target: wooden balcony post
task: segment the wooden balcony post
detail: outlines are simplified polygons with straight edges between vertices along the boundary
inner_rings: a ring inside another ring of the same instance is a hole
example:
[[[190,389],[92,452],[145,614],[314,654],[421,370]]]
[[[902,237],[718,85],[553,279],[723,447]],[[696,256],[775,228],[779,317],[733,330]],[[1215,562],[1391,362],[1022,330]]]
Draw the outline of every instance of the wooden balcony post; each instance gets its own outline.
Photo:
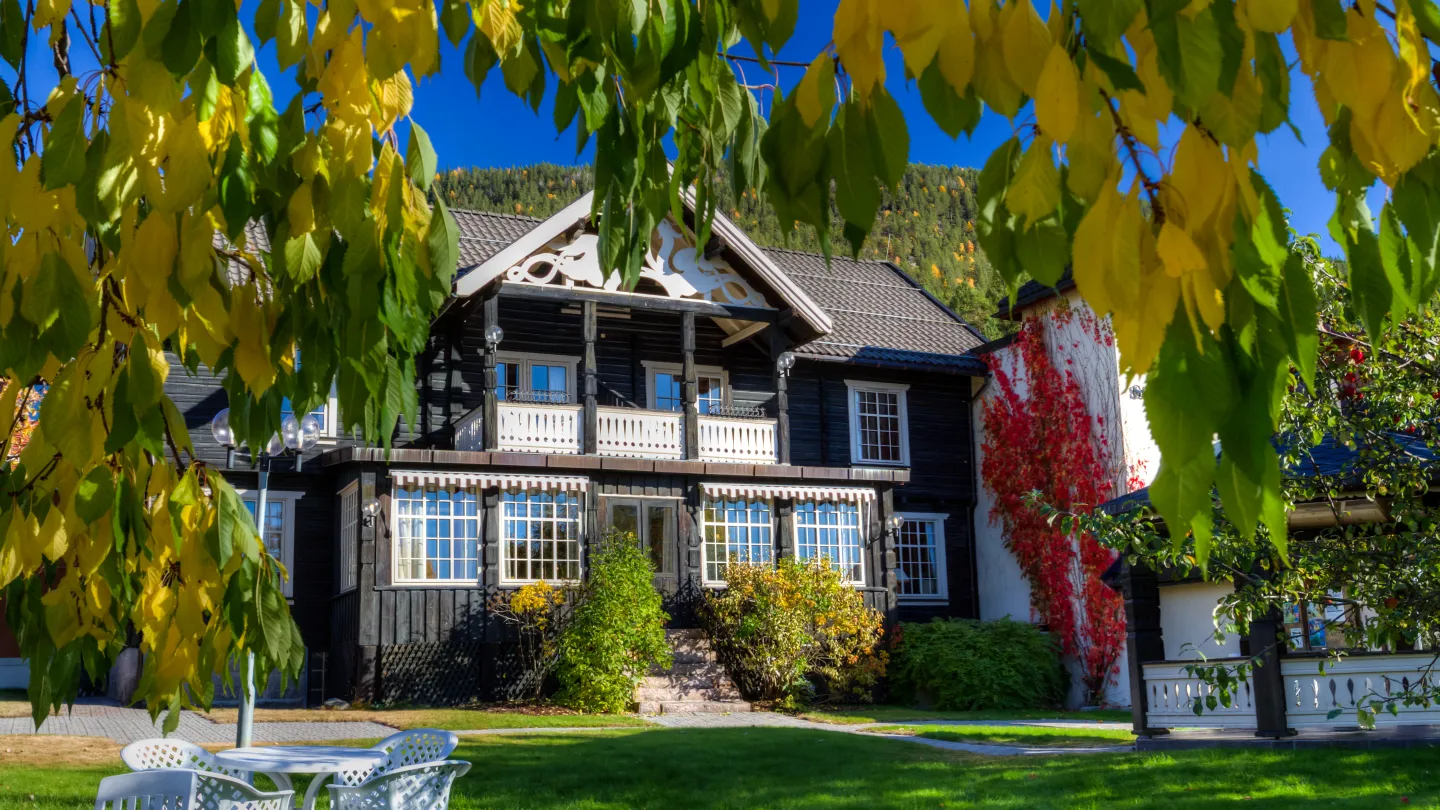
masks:
[[[597,317],[597,304],[592,301],[583,301],[582,308],[584,351],[582,362],[583,396],[584,411],[582,452],[587,455],[595,455],[598,449],[598,383],[596,353],[596,343],[598,334]]]
[[[1166,660],[1162,632],[1158,578],[1153,570],[1143,564],[1131,565],[1122,562],[1122,595],[1127,625],[1127,653],[1131,696],[1133,729],[1136,735],[1148,737],[1168,733],[1168,729],[1148,727],[1148,692],[1144,678],[1144,663]]]
[[[1274,607],[1262,617],[1250,621],[1248,639],[1251,656],[1255,664],[1250,673],[1254,694],[1256,726],[1255,736],[1278,738],[1293,736],[1296,732],[1288,726],[1286,691],[1281,667],[1286,636],[1283,619],[1279,607]],[[1257,578],[1269,577],[1270,573],[1257,566],[1251,575]]]
[[[380,699],[379,669],[380,619],[380,594],[376,590],[377,583],[376,556],[377,539],[382,530],[378,520],[360,525],[358,534],[353,540],[357,545],[357,591],[358,613],[356,642],[358,649],[354,661],[355,669],[352,675],[351,699],[359,701],[375,701]],[[360,473],[358,497],[362,505],[377,496],[377,475],[372,469]]]
[[[499,411],[496,345],[487,339],[484,353],[483,394],[484,411],[482,421],[482,433],[484,449],[488,451],[498,450],[499,444]],[[483,320],[486,333],[490,332],[492,326],[499,327],[498,296],[492,295],[483,302]]]
[[[773,369],[775,390],[776,446],[777,463],[784,465],[790,464],[790,434],[788,412],[788,380],[790,369],[781,367],[781,357],[788,349],[788,341],[780,322],[770,325],[770,351]]]
[[[896,530],[891,524],[891,518],[895,513],[893,487],[888,485],[879,490],[875,505],[875,519],[879,526],[879,540],[872,558],[876,564],[875,585],[884,588],[884,610],[887,625],[892,627],[899,621],[898,602],[898,583],[896,575],[898,566],[896,547]]]
[[[682,313],[683,389],[683,416],[684,458],[689,459],[699,459],[698,398],[698,378],[694,355],[696,346],[696,314],[692,311],[686,311]]]

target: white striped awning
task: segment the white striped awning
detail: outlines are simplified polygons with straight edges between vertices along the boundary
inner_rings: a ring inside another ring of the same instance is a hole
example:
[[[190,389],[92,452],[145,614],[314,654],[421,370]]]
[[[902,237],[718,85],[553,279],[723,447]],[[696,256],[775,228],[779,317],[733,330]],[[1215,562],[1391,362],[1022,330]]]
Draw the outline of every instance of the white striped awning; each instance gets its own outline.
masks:
[[[711,495],[751,498],[791,498],[800,500],[869,502],[875,498],[875,490],[870,488],[850,487],[833,487],[806,485],[775,485],[767,484],[702,482],[701,486],[704,492]]]
[[[396,485],[405,486],[477,487],[481,489],[496,486],[505,489],[534,489],[576,491],[586,491],[589,486],[589,479],[584,477],[542,475],[523,473],[508,473],[431,470],[392,470],[390,474]]]

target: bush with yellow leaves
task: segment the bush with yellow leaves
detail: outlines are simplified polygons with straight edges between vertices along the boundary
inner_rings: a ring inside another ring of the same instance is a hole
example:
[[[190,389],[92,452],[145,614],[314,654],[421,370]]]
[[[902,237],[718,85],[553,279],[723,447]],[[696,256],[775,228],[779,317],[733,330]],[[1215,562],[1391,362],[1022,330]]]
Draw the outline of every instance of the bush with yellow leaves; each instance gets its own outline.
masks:
[[[884,631],[882,614],[865,606],[861,593],[842,579],[841,572],[824,560],[803,561],[785,557],[774,566],[748,564],[732,559],[726,569],[727,588],[707,593],[701,614],[713,648],[742,693],[751,700],[772,701],[781,708],[793,708],[816,700],[869,701],[876,686],[885,673],[889,655],[879,647]]]
[[[490,602],[490,613],[518,630],[519,685],[509,693],[538,701],[547,680],[558,664],[559,656],[558,641],[569,617],[567,606],[575,602],[570,589],[554,586],[542,580],[525,586],[514,592],[497,594]]]

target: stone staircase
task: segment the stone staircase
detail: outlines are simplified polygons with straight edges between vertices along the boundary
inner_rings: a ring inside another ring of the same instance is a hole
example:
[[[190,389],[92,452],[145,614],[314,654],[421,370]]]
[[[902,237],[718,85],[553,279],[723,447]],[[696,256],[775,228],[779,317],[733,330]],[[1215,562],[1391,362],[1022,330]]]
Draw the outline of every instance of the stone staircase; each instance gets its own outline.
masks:
[[[673,667],[668,671],[654,668],[635,691],[640,714],[723,713],[751,711],[751,705],[743,699],[717,659],[702,631],[696,629],[666,630],[667,641],[673,651]]]

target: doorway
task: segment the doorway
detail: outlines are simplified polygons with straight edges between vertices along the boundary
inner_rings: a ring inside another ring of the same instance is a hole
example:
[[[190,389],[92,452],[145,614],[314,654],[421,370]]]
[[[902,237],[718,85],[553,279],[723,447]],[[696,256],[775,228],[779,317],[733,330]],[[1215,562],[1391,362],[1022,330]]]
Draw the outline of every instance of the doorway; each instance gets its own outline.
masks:
[[[606,501],[605,514],[606,525],[634,535],[655,570],[653,581],[656,588],[667,594],[675,592],[678,581],[678,523],[680,500],[669,498],[608,497]]]

